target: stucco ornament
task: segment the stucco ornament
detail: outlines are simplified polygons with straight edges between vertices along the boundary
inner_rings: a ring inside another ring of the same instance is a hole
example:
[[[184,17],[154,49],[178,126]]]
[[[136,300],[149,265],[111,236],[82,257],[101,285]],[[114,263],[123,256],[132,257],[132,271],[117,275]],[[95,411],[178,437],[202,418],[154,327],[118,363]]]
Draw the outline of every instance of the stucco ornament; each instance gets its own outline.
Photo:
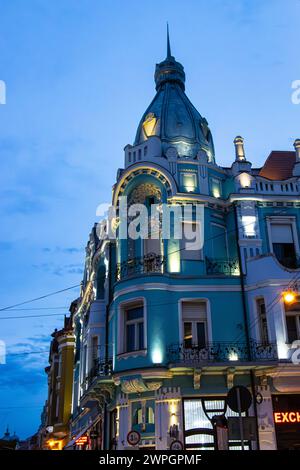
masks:
[[[140,393],[150,391],[155,391],[159,389],[162,385],[162,381],[153,381],[149,382],[142,379],[142,377],[133,377],[135,378],[125,379],[121,379],[121,389],[123,393]]]
[[[161,192],[159,188],[155,185],[150,183],[144,183],[135,188],[132,192],[129,197],[129,201],[128,205],[137,204],[142,204],[146,201],[146,197],[152,196],[150,197],[155,197],[158,202],[161,201]]]

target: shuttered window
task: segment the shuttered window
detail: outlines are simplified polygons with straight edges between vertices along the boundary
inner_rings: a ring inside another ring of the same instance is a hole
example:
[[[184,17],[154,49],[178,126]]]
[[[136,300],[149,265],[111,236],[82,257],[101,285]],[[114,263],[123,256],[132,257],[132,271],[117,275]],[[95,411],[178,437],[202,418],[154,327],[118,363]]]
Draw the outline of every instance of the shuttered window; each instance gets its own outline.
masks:
[[[293,237],[292,228],[291,224],[274,224],[272,223],[271,225],[272,243],[294,243]]]

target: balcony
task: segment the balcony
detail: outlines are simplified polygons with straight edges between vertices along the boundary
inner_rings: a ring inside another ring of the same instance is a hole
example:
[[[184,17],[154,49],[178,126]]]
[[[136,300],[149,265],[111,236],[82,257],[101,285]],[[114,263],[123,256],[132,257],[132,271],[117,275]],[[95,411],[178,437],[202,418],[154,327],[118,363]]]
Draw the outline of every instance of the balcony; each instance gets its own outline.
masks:
[[[206,257],[206,273],[209,275],[216,275],[235,276],[239,276],[240,274],[239,263],[237,259],[214,259]]]
[[[117,264],[116,269],[116,281],[124,280],[125,279],[136,275],[143,274],[163,273],[164,271],[165,260],[163,256],[154,253],[150,253],[143,257],[140,257],[127,260],[121,263]]]
[[[98,379],[102,379],[104,380],[111,377],[112,371],[112,360],[110,359],[107,361],[96,359],[93,366],[90,370],[88,375],[85,380],[86,382],[86,389],[88,389],[98,377]]]
[[[243,362],[262,362],[277,361],[277,348],[275,343],[268,344],[251,341],[250,344],[250,349],[246,343],[236,342],[218,342],[208,343],[204,346],[194,345],[191,347],[187,347],[183,344],[175,343],[167,347],[167,359],[169,363],[186,366],[200,366],[209,363],[229,363],[231,364]]]

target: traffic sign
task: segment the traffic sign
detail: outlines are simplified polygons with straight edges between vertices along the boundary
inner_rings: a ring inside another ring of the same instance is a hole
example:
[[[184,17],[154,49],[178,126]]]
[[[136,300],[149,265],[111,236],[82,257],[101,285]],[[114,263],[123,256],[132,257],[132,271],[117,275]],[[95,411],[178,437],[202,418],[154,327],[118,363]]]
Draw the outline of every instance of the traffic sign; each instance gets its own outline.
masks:
[[[127,435],[127,442],[132,446],[133,446],[137,445],[140,441],[141,437],[139,432],[134,430],[131,430]]]
[[[247,388],[243,386],[233,386],[229,391],[227,395],[227,403],[230,409],[235,412],[240,413],[244,412],[248,410],[252,402],[252,398],[251,394]]]

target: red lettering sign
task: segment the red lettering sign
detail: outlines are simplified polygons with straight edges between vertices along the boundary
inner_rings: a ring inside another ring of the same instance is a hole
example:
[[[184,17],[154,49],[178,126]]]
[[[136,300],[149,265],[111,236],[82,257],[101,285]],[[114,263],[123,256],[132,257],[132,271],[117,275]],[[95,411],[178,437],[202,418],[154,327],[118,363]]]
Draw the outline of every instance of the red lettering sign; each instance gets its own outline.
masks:
[[[88,441],[88,437],[86,436],[83,436],[79,437],[76,441],[76,445],[80,445],[78,446],[86,444]]]
[[[274,420],[276,424],[289,423],[300,423],[300,412],[298,411],[293,411],[289,412],[274,412]]]

